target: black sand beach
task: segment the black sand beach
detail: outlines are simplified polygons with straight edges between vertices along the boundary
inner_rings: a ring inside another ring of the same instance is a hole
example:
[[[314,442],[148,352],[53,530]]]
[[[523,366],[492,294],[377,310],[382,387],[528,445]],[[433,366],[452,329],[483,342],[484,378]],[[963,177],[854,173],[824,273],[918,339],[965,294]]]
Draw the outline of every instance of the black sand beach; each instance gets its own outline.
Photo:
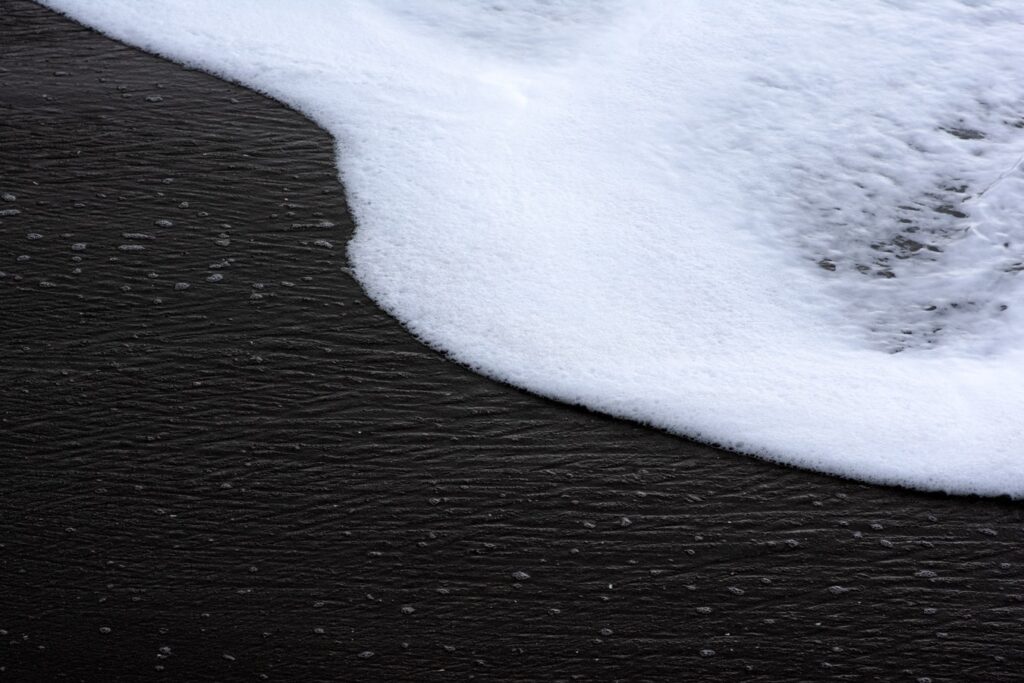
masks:
[[[344,245],[353,227],[336,174],[331,138],[304,117],[263,96],[113,42],[23,0],[0,0],[0,486],[0,676],[5,681],[747,680],[1024,680],[1024,505],[1010,501],[933,495],[851,482],[756,461],[546,400],[486,380],[428,350],[370,303],[346,270]]]

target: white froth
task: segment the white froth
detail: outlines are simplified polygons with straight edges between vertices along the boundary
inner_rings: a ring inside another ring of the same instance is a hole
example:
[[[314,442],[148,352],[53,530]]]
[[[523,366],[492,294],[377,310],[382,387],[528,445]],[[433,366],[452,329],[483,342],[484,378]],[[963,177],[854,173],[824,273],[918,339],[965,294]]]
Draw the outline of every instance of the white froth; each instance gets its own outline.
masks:
[[[259,89],[307,113],[337,138],[339,164],[359,227],[348,249],[357,275],[370,295],[424,340],[481,372],[537,392],[774,460],[862,479],[957,492],[1024,496],[1024,315],[1019,276],[1024,264],[1024,8],[1018,0],[688,0],[350,1],[318,0],[45,0],[47,4],[121,39]]]

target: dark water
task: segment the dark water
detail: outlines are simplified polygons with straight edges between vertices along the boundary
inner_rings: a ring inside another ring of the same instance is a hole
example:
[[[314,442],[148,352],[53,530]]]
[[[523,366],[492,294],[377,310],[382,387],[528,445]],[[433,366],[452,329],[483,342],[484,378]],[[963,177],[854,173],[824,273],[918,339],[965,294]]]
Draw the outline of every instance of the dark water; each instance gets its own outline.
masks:
[[[475,376],[421,346],[368,302],[345,268],[344,245],[352,226],[334,170],[331,139],[301,116],[257,94],[114,43],[21,0],[0,0],[0,194],[0,239],[0,681],[451,680],[1021,680],[1024,634],[1024,506],[1007,501],[949,497],[867,486],[754,461],[538,398]]]

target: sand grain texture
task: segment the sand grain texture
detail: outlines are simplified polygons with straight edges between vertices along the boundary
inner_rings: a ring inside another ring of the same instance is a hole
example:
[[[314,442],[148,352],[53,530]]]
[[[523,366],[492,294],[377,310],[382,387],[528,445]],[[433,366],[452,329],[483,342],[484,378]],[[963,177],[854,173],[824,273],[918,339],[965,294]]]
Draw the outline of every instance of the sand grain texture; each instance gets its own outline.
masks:
[[[1024,506],[1004,500],[947,497],[858,484],[759,462],[555,403],[485,380],[425,349],[369,302],[345,270],[344,244],[352,227],[334,169],[331,138],[298,114],[257,94],[118,44],[22,0],[0,0],[0,192],[15,196],[0,205],[0,375],[0,678],[7,680],[368,680],[920,680],[1019,680],[1024,660]]]

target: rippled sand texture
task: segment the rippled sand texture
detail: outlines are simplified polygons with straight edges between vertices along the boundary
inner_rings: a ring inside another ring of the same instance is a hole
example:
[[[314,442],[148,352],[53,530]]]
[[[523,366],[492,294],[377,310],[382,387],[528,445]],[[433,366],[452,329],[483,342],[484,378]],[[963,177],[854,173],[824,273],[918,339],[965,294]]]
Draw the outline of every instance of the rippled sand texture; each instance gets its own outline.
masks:
[[[426,349],[371,303],[347,274],[342,243],[351,230],[327,133],[272,100],[115,43],[24,1],[0,0],[0,193],[16,195],[0,218],[0,387],[0,680],[178,681],[499,680],[627,680],[776,681],[836,679],[1016,681],[1022,668],[1022,507],[1006,500],[940,496],[853,483],[726,453],[543,399],[486,380]]]

